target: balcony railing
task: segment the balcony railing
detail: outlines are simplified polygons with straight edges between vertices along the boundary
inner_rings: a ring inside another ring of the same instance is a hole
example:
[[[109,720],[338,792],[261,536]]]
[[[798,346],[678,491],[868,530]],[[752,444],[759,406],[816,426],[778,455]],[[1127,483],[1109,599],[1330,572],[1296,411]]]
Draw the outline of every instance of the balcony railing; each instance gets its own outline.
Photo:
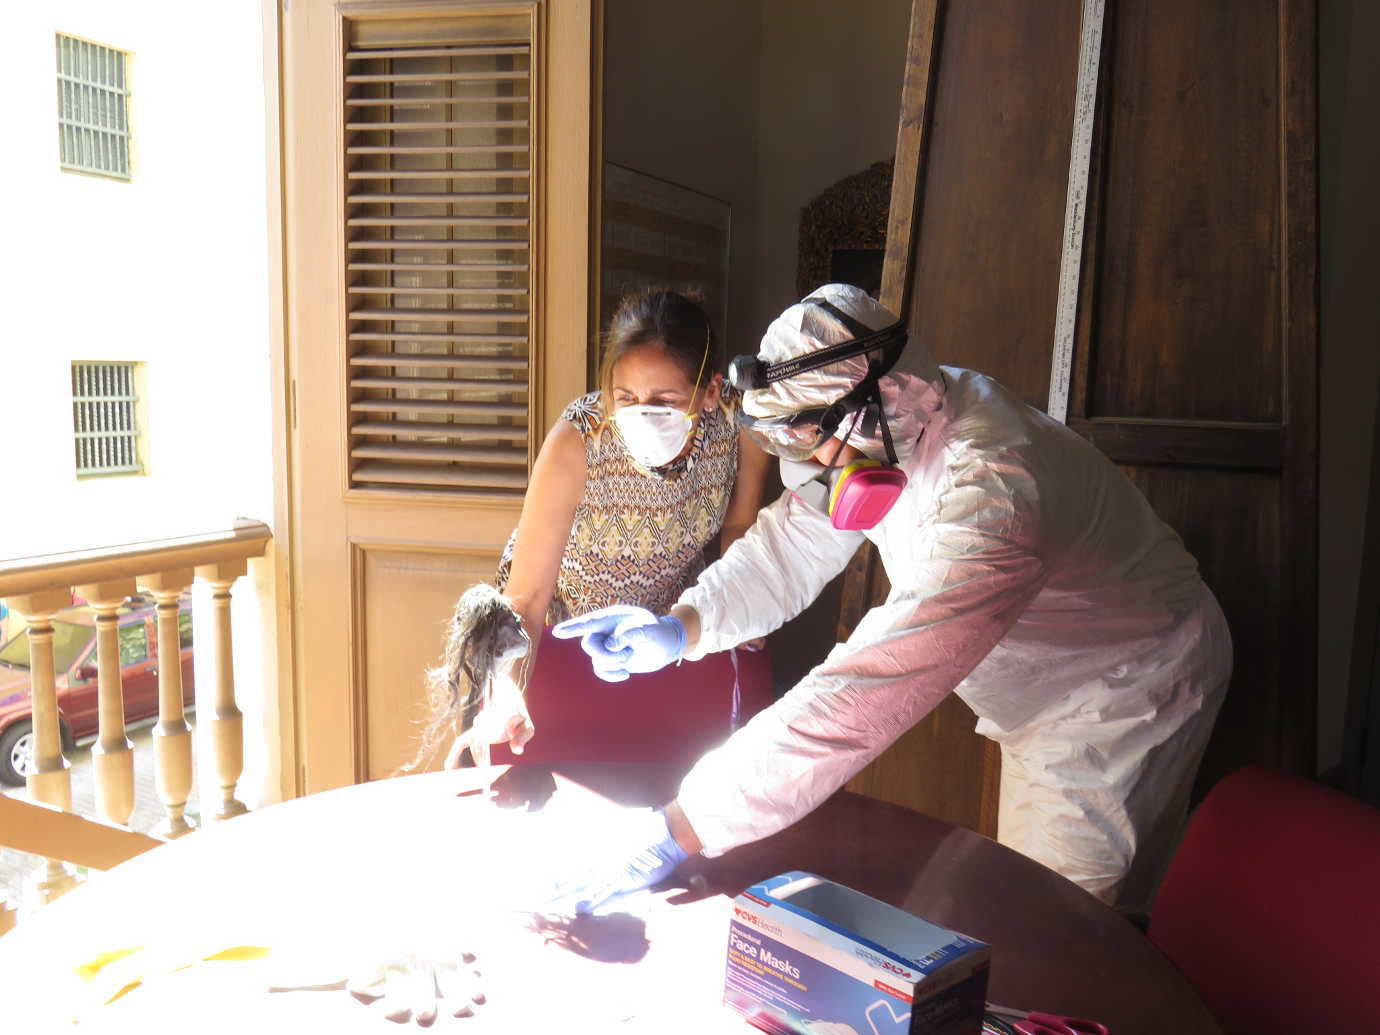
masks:
[[[191,730],[185,718],[179,621],[182,595],[199,579],[211,589],[211,687],[201,688],[199,722],[207,724],[220,800],[205,812],[220,821],[246,811],[236,795],[244,761],[243,717],[236,703],[232,662],[231,587],[247,570],[248,559],[264,555],[272,534],[261,522],[242,520],[229,530],[99,549],[0,562],[0,599],[27,623],[34,748],[26,782],[31,803],[0,798],[0,846],[42,856],[45,861],[25,891],[35,905],[46,903],[73,887],[78,879],[70,863],[101,869],[159,843],[156,839],[126,829],[135,805],[134,753],[126,732],[118,627],[120,606],[138,591],[156,599],[158,714],[153,738],[155,787],[165,815],[153,835],[167,840],[193,830],[185,813],[194,773]],[[54,617],[71,603],[74,592],[95,612],[98,730],[91,754],[99,823],[72,815],[71,773],[63,749],[54,648]],[[14,925],[17,909],[0,894],[0,935]]]

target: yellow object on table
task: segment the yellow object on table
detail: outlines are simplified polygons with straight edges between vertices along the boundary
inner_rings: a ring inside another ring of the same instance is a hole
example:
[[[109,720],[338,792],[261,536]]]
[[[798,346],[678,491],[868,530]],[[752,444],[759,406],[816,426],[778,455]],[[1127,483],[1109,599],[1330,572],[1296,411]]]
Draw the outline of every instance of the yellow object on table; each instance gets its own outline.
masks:
[[[75,1004],[79,1010],[72,1023],[80,1023],[83,1014],[112,1003],[146,983],[206,962],[227,962],[261,960],[270,954],[271,948],[259,945],[236,945],[208,952],[183,946],[177,947],[149,948],[141,946],[123,948],[107,951],[74,968],[75,974],[90,986],[90,994]]]

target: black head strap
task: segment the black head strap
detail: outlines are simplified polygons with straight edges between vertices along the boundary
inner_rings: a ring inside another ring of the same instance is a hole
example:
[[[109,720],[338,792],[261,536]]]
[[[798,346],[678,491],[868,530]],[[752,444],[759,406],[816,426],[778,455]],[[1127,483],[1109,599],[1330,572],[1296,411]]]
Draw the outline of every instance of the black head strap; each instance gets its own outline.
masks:
[[[846,359],[876,351],[883,353],[880,359],[869,362],[868,377],[872,376],[873,368],[880,364],[879,376],[891,368],[904,350],[907,340],[906,326],[901,320],[877,332],[822,298],[810,297],[802,303],[816,305],[837,319],[854,335],[853,339],[774,364],[768,364],[751,355],[738,356],[729,365],[729,382],[741,391],[762,389],[775,382]]]

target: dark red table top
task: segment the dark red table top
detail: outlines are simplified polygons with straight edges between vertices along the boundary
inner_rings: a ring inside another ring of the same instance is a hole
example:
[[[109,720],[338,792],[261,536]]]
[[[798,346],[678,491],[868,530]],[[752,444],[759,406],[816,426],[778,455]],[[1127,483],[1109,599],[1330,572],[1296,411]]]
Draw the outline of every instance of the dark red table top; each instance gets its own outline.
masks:
[[[704,893],[734,895],[761,879],[795,868],[818,874],[993,945],[989,999],[1002,1004],[1100,1020],[1116,1035],[1220,1035],[1220,1029],[1187,981],[1133,924],[1061,876],[988,838],[904,808],[843,790],[793,827],[760,842],[738,848],[717,859],[686,864],[707,878],[704,891],[685,893],[687,902]],[[556,771],[625,805],[661,804],[674,796],[676,776],[659,767],[568,765]],[[538,783],[542,769],[525,775],[520,768],[510,773],[515,788],[525,779]]]

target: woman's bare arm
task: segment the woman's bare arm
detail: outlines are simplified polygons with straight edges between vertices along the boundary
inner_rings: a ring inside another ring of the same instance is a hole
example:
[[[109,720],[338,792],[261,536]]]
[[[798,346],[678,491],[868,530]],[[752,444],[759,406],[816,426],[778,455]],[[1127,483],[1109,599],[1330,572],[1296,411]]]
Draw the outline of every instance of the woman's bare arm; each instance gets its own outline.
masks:
[[[555,591],[561,560],[569,538],[575,512],[584,490],[587,474],[584,439],[578,429],[566,420],[558,420],[547,436],[534,464],[517,529],[508,579],[504,592],[522,619],[533,647],[525,662],[525,670],[530,673],[544,625],[547,610]]]

